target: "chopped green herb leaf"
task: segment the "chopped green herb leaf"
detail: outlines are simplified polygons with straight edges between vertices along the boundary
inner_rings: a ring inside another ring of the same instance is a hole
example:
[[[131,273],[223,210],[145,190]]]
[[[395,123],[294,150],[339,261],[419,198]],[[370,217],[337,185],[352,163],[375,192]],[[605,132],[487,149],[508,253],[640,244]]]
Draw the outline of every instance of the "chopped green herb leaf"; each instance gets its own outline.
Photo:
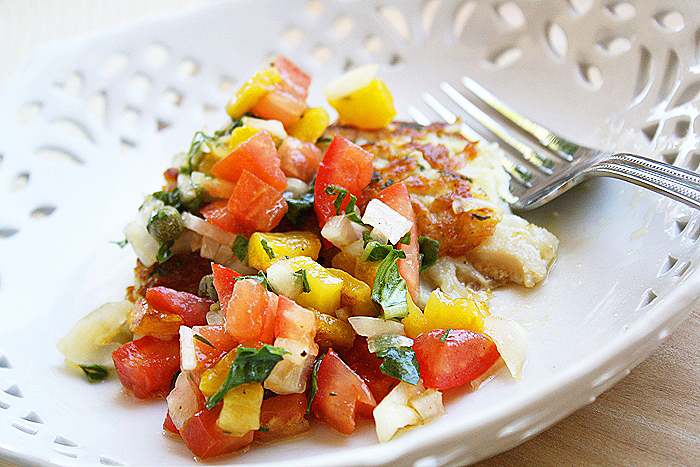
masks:
[[[376,355],[384,360],[380,366],[380,370],[387,375],[401,380],[414,385],[420,381],[419,365],[414,352],[410,347],[399,346],[401,347],[389,347],[377,350]]]
[[[273,250],[269,245],[266,239],[262,237],[261,241],[261,245],[266,254],[268,255],[269,259],[273,259],[275,258],[275,254]]]
[[[420,270],[421,272],[437,263],[440,244],[438,241],[425,236],[419,236],[418,240],[420,252],[421,260]]]
[[[239,261],[243,262],[247,258],[248,244],[249,240],[241,234],[238,234],[235,239],[232,248],[233,253],[237,257]]]
[[[128,239],[124,238],[126,239],[124,239],[120,241],[113,241],[109,242],[115,244],[121,248],[124,248],[128,243]]]
[[[398,259],[405,258],[405,253],[399,250],[392,249],[381,262],[378,268],[372,292],[371,298],[382,307],[384,319],[393,319],[402,318],[408,315],[407,290],[407,286],[405,281],[400,275],[398,269]]]
[[[440,339],[439,337],[440,342],[446,342],[447,339],[452,328],[448,328],[441,336]]]
[[[255,280],[262,283],[268,290],[272,291],[272,289],[270,285],[268,280],[263,271],[259,271],[257,275],[255,275],[239,276],[234,278],[234,281],[249,279]]]
[[[393,246],[389,245],[382,244],[374,240],[373,240],[366,244],[365,248],[360,258],[361,260],[366,261],[380,261],[384,259],[388,254],[390,252],[394,250]]]
[[[355,211],[355,206],[358,199],[346,189],[335,185],[330,185],[325,188],[325,193],[329,195],[337,194],[337,196],[333,203],[336,210],[336,215],[339,215],[341,210],[342,204],[347,196],[350,196],[349,201],[345,209],[345,214],[351,221],[363,226],[367,226],[360,218]]]
[[[82,369],[90,383],[98,382],[103,380],[107,378],[109,373],[108,369],[100,365],[84,366],[80,364],[80,368]]]
[[[322,361],[325,356],[325,352],[317,358],[314,363],[311,374],[310,379],[310,385],[309,394],[306,413],[310,415],[312,404],[318,389],[318,384],[317,380],[318,370]]]
[[[328,137],[319,137],[319,140],[318,138],[317,143],[330,143],[332,140],[332,138]]]
[[[409,245],[411,241],[411,232],[409,231],[399,240],[399,244]]]
[[[271,428],[262,426],[257,430],[264,433],[266,432],[269,432]]]
[[[293,272],[294,276],[298,277],[301,279],[303,292],[307,293],[311,291],[311,290],[306,269],[300,269],[300,270]]]
[[[331,392],[330,391],[329,396],[337,396],[337,394],[333,392]]]
[[[169,241],[171,242],[162,243],[159,248],[156,257],[158,263],[162,263],[168,260],[172,255],[171,248],[174,243],[173,241]]]
[[[288,353],[285,349],[264,344],[260,349],[241,347],[236,348],[236,357],[232,363],[228,374],[224,382],[217,392],[207,399],[206,409],[212,409],[224,396],[229,390],[245,383],[252,382],[263,383],[278,362],[282,360],[284,354]]]
[[[198,334],[194,334],[193,337],[195,339],[200,341],[209,346],[213,348],[216,348],[212,343],[202,336]]]
[[[284,216],[296,225],[303,225],[305,222],[307,217],[311,212],[313,210],[314,196],[313,190],[301,195],[297,198],[287,198],[288,211]]]

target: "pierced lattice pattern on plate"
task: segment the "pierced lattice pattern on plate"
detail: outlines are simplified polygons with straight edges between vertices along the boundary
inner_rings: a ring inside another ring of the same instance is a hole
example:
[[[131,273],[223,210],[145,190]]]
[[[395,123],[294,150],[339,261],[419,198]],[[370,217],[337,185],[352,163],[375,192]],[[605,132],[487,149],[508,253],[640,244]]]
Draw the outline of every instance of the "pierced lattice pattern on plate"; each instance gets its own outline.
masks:
[[[116,240],[143,193],[153,187],[173,152],[184,148],[195,129],[218,127],[225,117],[223,105],[238,85],[267,59],[279,53],[287,54],[313,75],[312,97],[329,78],[355,65],[377,61],[394,94],[401,118],[412,118],[420,123],[463,116],[439,88],[443,80],[457,86],[466,73],[522,112],[574,140],[617,150],[630,143],[672,164],[695,171],[699,169],[700,20],[692,2],[666,0],[654,2],[579,0],[541,0],[311,1],[223,3],[149,24],[44,48],[5,89],[0,100],[0,256],[0,312],[8,325],[0,333],[8,338],[0,352],[0,438],[17,454],[33,453],[48,462],[70,465],[148,463],[154,458],[109,455],[91,434],[65,422],[74,414],[41,396],[36,377],[25,370],[30,359],[19,345],[37,323],[56,331],[36,339],[48,361],[39,364],[55,378],[56,391],[67,392],[75,378],[61,371],[53,340],[73,321],[90,310],[76,306],[77,299],[64,290],[69,279],[84,278],[75,270],[76,255],[86,270],[103,255],[94,243]],[[574,369],[555,381],[550,368],[538,368],[537,340],[533,344],[529,371],[552,381],[547,398],[530,398],[504,416],[483,419],[478,427],[450,418],[420,431],[420,444],[411,435],[364,455],[354,451],[342,462],[397,466],[396,455],[408,466],[464,465],[522,442],[611,386],[643,358],[681,321],[688,297],[677,298],[684,283],[695,281],[700,223],[696,213],[676,203],[646,195],[635,188],[596,182],[534,214],[536,220],[556,228],[564,252],[547,287],[554,291],[563,280],[574,301],[606,287],[575,288],[582,280],[573,271],[577,262],[592,270],[588,282],[608,273],[626,288],[619,302],[611,298],[621,290],[605,289],[609,299],[587,304],[595,311],[583,316],[577,326],[592,326],[611,341],[632,333],[611,359],[601,359],[584,371],[564,359],[551,365]],[[36,304],[28,304],[25,318],[5,315],[32,294],[21,279],[34,274],[44,288]],[[560,317],[532,315],[528,323],[538,339],[552,338],[550,322]],[[629,251],[627,267],[635,270],[634,281],[614,271],[617,251]],[[279,447],[247,460],[299,458]],[[19,260],[17,255],[42,258],[42,272]],[[338,448],[308,443],[306,452],[327,453]],[[167,460],[181,464],[190,458],[172,452]],[[619,307],[618,318],[603,318],[612,306]],[[325,465],[330,457],[321,457],[304,465]],[[183,30],[198,30],[198,39],[178,33]],[[496,382],[487,391],[510,393]],[[609,247],[590,239],[594,234],[604,237]],[[360,443],[373,444],[373,436],[365,436]],[[645,261],[629,260],[644,251]],[[261,16],[267,20],[264,32],[259,26]],[[605,207],[596,201],[607,194]],[[59,301],[62,320],[55,317]]]

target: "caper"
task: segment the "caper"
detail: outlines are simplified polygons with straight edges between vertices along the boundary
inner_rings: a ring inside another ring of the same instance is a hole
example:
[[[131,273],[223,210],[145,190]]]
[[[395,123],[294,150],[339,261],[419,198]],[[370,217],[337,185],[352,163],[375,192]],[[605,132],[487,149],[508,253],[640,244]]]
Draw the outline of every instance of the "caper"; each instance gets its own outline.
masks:
[[[198,293],[199,297],[210,299],[215,301],[219,301],[217,292],[214,286],[213,277],[213,273],[202,277],[199,284]]]
[[[154,237],[158,242],[162,244],[176,240],[182,233],[185,227],[184,222],[178,210],[171,206],[165,206],[152,212],[147,224],[147,229],[150,235]]]

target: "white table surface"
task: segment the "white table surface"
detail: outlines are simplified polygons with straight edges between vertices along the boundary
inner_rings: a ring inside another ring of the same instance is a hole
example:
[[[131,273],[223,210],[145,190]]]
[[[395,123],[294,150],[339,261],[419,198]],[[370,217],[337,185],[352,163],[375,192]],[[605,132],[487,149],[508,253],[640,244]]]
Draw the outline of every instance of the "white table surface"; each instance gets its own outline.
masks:
[[[480,463],[478,467],[515,466],[575,466],[612,465],[639,466],[700,465],[700,314],[697,309],[683,327],[670,336],[655,353],[613,388],[602,395],[594,402],[533,439],[512,450]],[[47,41],[70,37],[206,2],[208,0],[0,0],[0,48],[2,55],[0,62],[0,88],[19,67],[35,47]],[[0,459],[0,467],[12,467],[8,462]]]

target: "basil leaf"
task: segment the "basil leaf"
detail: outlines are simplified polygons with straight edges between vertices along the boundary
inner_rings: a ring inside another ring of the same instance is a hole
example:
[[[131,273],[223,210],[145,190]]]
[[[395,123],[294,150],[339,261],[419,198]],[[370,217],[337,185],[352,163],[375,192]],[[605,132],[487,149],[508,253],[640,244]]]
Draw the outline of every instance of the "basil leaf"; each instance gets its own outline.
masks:
[[[284,216],[296,225],[303,225],[307,217],[313,209],[314,197],[313,189],[310,191],[299,196],[299,198],[294,198],[286,199],[288,207],[288,211]]]
[[[408,315],[407,290],[407,286],[405,281],[400,275],[398,269],[398,259],[405,258],[405,253],[399,250],[392,249],[381,262],[378,269],[372,291],[371,299],[382,307],[384,319],[395,319],[402,318]]]
[[[79,365],[85,374],[87,378],[90,383],[98,382],[104,380],[108,377],[109,371],[104,367],[100,365],[96,365],[88,366]]]
[[[273,259],[275,258],[275,254],[273,250],[269,245],[267,239],[263,238],[261,240],[261,245],[266,254],[268,255],[269,259]]]
[[[171,248],[174,243],[173,241],[169,241],[171,242],[162,243],[160,246],[156,255],[157,262],[162,263],[168,260],[172,255]]]
[[[308,275],[306,269],[303,268],[299,270],[294,272],[294,276],[298,277],[301,279],[302,285],[302,291],[306,293],[310,292],[311,290],[310,285],[308,279]]]
[[[384,259],[394,248],[390,245],[382,244],[374,240],[372,240],[366,244],[365,248],[360,258],[361,260],[366,261],[380,261]]]
[[[194,334],[193,337],[193,338],[198,340],[211,347],[212,348],[216,348],[211,342],[202,336],[198,334]]]
[[[223,398],[227,391],[242,384],[252,382],[257,382],[262,383],[269,375],[277,363],[282,360],[284,354],[289,353],[282,348],[272,346],[265,344],[259,349],[240,347],[236,348],[236,357],[232,363],[228,374],[225,381],[216,393],[209,397],[206,403],[206,408],[211,409]]]
[[[437,262],[440,245],[438,241],[424,236],[419,236],[418,240],[421,258],[420,272],[432,266]]]
[[[345,198],[349,196],[349,201],[345,209],[345,213],[349,220],[363,226],[368,226],[360,218],[355,211],[355,208],[357,200],[356,196],[350,194],[347,189],[334,185],[330,185],[325,188],[325,193],[328,195],[332,195],[337,194],[337,196],[333,203],[336,210],[336,215],[340,215],[342,204],[344,202]]]
[[[399,240],[399,244],[409,245],[411,241],[411,232],[409,231]]]
[[[452,328],[448,328],[441,336],[439,339],[439,341],[443,343],[446,342],[447,339]]]
[[[236,237],[232,246],[232,251],[239,261],[243,262],[247,258],[248,244],[249,240],[239,233]]]
[[[312,404],[318,389],[318,385],[317,378],[319,368],[322,361],[325,356],[325,352],[315,361],[313,366],[310,378],[310,385],[309,394],[306,413],[310,415]]]
[[[232,279],[235,281],[249,279],[255,280],[259,282],[263,285],[270,291],[272,291],[272,288],[263,271],[259,271],[257,275],[239,276]]]
[[[377,350],[376,355],[384,360],[380,366],[380,370],[387,375],[401,380],[414,385],[420,381],[419,365],[414,352],[410,347],[402,347],[389,347]]]

